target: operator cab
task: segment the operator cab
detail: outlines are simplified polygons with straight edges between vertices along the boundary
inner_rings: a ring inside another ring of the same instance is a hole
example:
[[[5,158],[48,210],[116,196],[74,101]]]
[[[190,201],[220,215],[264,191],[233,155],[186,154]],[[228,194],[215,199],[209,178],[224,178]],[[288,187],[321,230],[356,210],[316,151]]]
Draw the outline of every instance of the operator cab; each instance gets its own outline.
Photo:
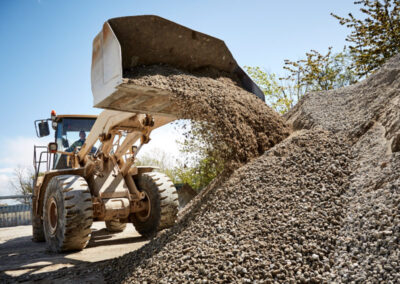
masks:
[[[82,145],[80,142],[84,136],[86,138],[90,131],[96,120],[97,116],[93,116],[87,115],[83,116],[73,115],[59,115],[55,120],[57,124],[55,134],[55,141],[58,147],[57,147],[59,151],[68,152],[78,152]],[[60,153],[55,153],[53,165],[53,169],[62,169],[71,167],[67,162],[67,156]],[[97,149],[93,147],[90,153],[94,153]],[[84,133],[82,138],[83,131]]]
[[[67,155],[62,153],[71,152],[77,153],[83,145],[85,136],[87,137],[97,118],[97,115],[56,115],[55,111],[51,111],[51,118],[36,120],[35,123],[36,133],[39,138],[50,135],[49,124],[50,121],[52,127],[55,131],[55,141],[48,144],[48,146],[34,146],[34,156],[35,178],[38,178],[39,173],[53,169],[61,169],[72,168]],[[97,149],[94,146],[91,151],[91,154],[95,153]]]

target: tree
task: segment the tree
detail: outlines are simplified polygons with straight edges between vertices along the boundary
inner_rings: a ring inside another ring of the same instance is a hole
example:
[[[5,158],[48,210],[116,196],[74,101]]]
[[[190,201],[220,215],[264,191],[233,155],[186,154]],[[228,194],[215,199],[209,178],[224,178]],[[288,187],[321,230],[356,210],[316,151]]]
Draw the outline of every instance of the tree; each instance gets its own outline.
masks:
[[[314,50],[306,53],[306,58],[295,61],[285,60],[285,64],[284,68],[290,73],[285,77],[277,79],[275,74],[266,72],[259,67],[252,67],[244,66],[247,72],[257,85],[261,88],[264,93],[267,103],[278,112],[282,114],[287,112],[304,94],[310,91],[314,91],[327,90],[344,86],[349,85],[357,81],[357,76],[351,69],[351,57],[345,47],[341,53],[333,54],[330,47],[326,55],[324,55]]]
[[[18,166],[20,167],[15,168],[13,174],[13,176],[10,182],[10,183],[16,194],[27,196],[19,200],[18,198],[18,200],[25,204],[29,204],[30,202],[30,195],[31,195],[33,191],[34,173],[26,168],[22,167]]]
[[[158,167],[158,171],[164,173],[175,183],[176,183],[176,176],[174,170],[175,166],[173,162],[173,158],[169,154],[164,151],[160,149],[154,149],[151,153],[147,153],[141,156],[135,160],[135,165],[138,166],[149,166]]]
[[[191,166],[184,165],[179,167],[174,168],[174,172],[176,177],[177,183],[182,183],[190,185],[194,189],[198,191],[205,187],[216,177],[223,171],[224,165],[221,160],[211,154],[208,156],[204,157],[198,161],[195,165]]]
[[[275,74],[264,71],[259,67],[254,67],[244,66],[245,70],[253,80],[261,89],[264,93],[265,99],[268,105],[269,105],[278,112],[282,114],[286,112],[291,108],[294,101],[293,92],[290,91],[289,86],[285,86],[277,80]]]
[[[185,155],[185,160],[179,166],[175,167],[174,172],[178,183],[186,183],[196,190],[200,190],[206,186],[223,171],[226,162],[221,154],[217,149],[223,149],[217,145],[211,144],[211,141],[216,141],[216,139],[209,139],[212,134],[204,124],[207,122],[191,121],[186,127],[186,132],[184,133],[185,139],[184,143],[180,143],[180,152]]]
[[[342,52],[336,54],[332,54],[332,48],[329,47],[328,52],[324,55],[314,50],[306,53],[306,58],[295,61],[285,60],[285,64],[284,69],[289,70],[289,75],[284,79],[294,82],[294,85],[299,94],[298,97],[310,91],[317,91],[333,89],[349,85],[357,81],[357,77],[351,69],[351,59],[345,47]]]
[[[172,156],[160,149],[156,149],[151,152],[140,156],[135,162],[135,166],[151,166],[158,167],[158,171],[165,173],[172,180],[174,184],[186,183],[196,190],[200,190],[209,184],[223,169],[222,159],[209,151],[205,151],[206,147],[198,146],[202,143],[198,140],[194,141],[194,135],[193,137],[181,144],[181,152],[187,154],[185,162],[177,160],[174,163]]]
[[[386,60],[399,52],[400,48],[400,0],[373,0],[360,0],[353,3],[356,5],[362,5],[360,11],[364,14],[365,18],[361,19],[356,19],[350,12],[347,18],[331,13],[332,16],[339,20],[339,23],[351,29],[351,33],[347,36],[346,40],[351,43],[350,47],[350,52],[353,57],[354,63],[353,67],[356,73],[361,77],[369,74],[384,64]]]

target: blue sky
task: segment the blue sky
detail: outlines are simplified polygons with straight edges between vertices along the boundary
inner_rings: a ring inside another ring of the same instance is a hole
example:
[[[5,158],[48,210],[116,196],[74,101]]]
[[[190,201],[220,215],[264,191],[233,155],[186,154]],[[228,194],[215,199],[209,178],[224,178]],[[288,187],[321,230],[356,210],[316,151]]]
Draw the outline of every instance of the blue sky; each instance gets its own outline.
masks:
[[[260,66],[271,72],[281,73],[284,59],[297,60],[312,48],[324,53],[330,45],[338,52],[345,44],[345,38],[349,31],[329,15],[331,11],[343,16],[350,12],[357,14],[358,8],[349,0],[323,1],[319,0],[299,1],[248,1],[230,0],[184,1],[82,0],[0,0],[0,94],[1,142],[0,157],[0,195],[5,189],[10,170],[18,164],[31,166],[32,156],[32,144],[36,143],[33,123],[35,119],[48,117],[51,110],[55,109],[59,113],[97,113],[101,111],[92,108],[92,98],[90,84],[90,72],[92,41],[102,26],[103,22],[110,18],[130,15],[155,14],[202,32],[223,39],[240,65]]]

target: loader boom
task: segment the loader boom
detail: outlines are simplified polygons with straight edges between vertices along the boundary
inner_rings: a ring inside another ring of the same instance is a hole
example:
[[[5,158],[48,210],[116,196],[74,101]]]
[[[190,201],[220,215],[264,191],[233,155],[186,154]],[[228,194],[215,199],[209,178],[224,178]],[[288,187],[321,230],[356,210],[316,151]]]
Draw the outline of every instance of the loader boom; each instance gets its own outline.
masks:
[[[128,112],[106,110],[101,112],[87,138],[85,143],[79,152],[78,157],[80,161],[83,161],[92,148],[99,139],[102,139],[103,143],[103,148],[110,148],[110,144],[112,143],[112,139],[104,140],[108,136],[115,136],[119,130],[127,130],[131,133],[137,133],[135,135],[131,135],[123,147],[120,148],[116,154],[117,161],[124,154],[125,154],[129,147],[135,143],[142,135],[136,135],[140,133],[143,135],[149,135],[151,131],[168,123],[175,119],[172,117],[168,117],[156,116],[154,119],[154,125],[149,127],[144,125],[143,122],[146,118],[146,114],[136,114]]]

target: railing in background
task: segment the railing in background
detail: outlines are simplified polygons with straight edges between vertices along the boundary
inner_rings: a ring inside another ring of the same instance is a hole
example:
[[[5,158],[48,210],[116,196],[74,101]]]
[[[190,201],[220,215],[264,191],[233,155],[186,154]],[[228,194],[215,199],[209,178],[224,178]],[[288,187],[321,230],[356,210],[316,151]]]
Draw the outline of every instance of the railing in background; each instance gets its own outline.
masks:
[[[23,225],[31,225],[31,213],[32,209],[31,204],[31,195],[13,195],[11,196],[0,196],[0,200],[13,199],[21,199],[28,200],[30,204],[22,204],[10,205],[0,206],[0,227],[7,227]]]

